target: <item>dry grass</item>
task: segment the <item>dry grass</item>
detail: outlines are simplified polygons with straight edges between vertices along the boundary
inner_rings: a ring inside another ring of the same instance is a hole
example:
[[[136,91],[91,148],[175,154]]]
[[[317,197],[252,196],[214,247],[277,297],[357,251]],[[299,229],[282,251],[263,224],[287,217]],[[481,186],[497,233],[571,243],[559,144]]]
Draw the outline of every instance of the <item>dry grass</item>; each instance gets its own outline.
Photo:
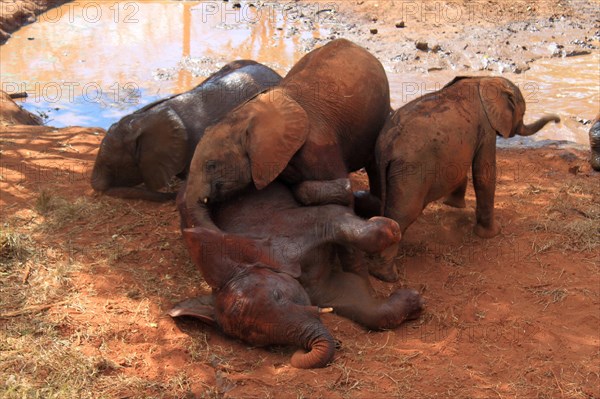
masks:
[[[14,262],[22,261],[30,254],[32,242],[29,236],[16,231],[7,223],[5,223],[0,231],[0,260],[3,266],[3,268]]]
[[[599,193],[590,188],[580,184],[566,183],[559,191],[551,202],[544,210],[543,214],[547,215],[545,219],[537,220],[530,225],[531,231],[546,233],[555,237],[536,244],[536,252],[540,253],[551,250],[595,253],[600,247],[600,207],[597,202]]]
[[[164,380],[148,379],[121,373],[122,368],[140,366],[143,359],[133,352],[117,363],[105,343],[115,339],[127,341],[131,338],[131,331],[114,331],[110,326],[124,313],[130,316],[131,324],[156,325],[156,321],[150,315],[148,292],[141,290],[129,290],[126,296],[135,306],[108,306],[98,323],[80,322],[70,316],[92,311],[91,302],[97,293],[91,288],[84,294],[74,287],[74,276],[78,273],[94,274],[96,267],[112,264],[131,251],[128,242],[118,239],[135,227],[124,225],[117,235],[108,230],[93,232],[99,224],[129,212],[127,208],[117,209],[108,202],[83,197],[69,200],[47,190],[40,192],[34,206],[35,212],[31,218],[25,219],[14,217],[4,222],[0,234],[0,246],[2,286],[0,293],[0,365],[0,398],[111,398],[115,397],[144,398],[191,397],[192,376],[182,372]],[[194,341],[193,358],[206,362],[210,352],[205,339]],[[96,341],[102,343],[95,354],[83,353],[81,343]],[[77,242],[79,236],[87,236],[89,241]],[[89,240],[92,236],[95,241],[90,245]],[[148,286],[157,287],[156,281]]]

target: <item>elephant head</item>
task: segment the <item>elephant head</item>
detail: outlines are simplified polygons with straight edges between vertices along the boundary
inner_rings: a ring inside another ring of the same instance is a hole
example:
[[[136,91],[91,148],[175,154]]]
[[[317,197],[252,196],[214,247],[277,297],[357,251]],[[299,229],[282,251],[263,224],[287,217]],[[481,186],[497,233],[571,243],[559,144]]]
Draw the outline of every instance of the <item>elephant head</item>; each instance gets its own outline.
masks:
[[[591,158],[590,162],[593,169],[600,172],[600,114],[598,114],[589,132],[589,136],[591,151]]]
[[[509,138],[516,135],[523,136],[529,136],[534,134],[540,130],[548,123],[552,121],[556,123],[560,122],[560,117],[554,114],[544,116],[538,120],[531,124],[524,124],[523,119],[525,112],[526,104],[521,92],[518,87],[508,80],[500,77],[480,78],[478,89],[482,105],[490,124],[497,134],[505,138]],[[446,86],[460,79],[459,77]]]
[[[146,184],[149,199],[153,199],[152,190],[157,196],[156,190],[166,186],[172,176],[183,171],[186,165],[187,134],[182,121],[174,111],[166,107],[146,107],[132,114],[125,117],[110,127],[102,142],[92,171],[91,184],[94,190],[111,194],[116,191],[122,191],[142,183]]]
[[[292,355],[291,365],[298,368],[312,368],[323,367],[331,362],[335,349],[335,341],[320,320],[319,314],[330,310],[311,306],[308,294],[296,279],[300,274],[300,266],[292,264],[283,266],[272,262],[268,264],[261,261],[268,256],[268,251],[263,251],[263,242],[200,227],[183,229],[184,239],[195,263],[199,266],[206,281],[214,289],[211,301],[188,300],[176,305],[169,313],[172,317],[183,316],[192,316],[219,327],[227,334],[256,346],[275,345],[291,345],[303,348]]]
[[[283,171],[292,157],[304,144],[308,135],[309,124],[307,115],[303,108],[280,88],[276,88],[261,94],[231,112],[219,123],[209,128],[197,146],[191,164],[186,196],[186,206],[193,212],[194,224],[213,226],[209,219],[206,204],[216,202],[221,202],[240,192],[253,183],[259,190],[265,187]]]

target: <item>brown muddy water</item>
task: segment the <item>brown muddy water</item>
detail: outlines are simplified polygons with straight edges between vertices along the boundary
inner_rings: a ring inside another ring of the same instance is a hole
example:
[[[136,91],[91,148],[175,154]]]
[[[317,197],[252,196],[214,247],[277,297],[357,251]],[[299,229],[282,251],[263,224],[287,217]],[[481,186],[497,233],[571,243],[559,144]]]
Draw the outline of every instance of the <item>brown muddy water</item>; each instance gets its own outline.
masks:
[[[266,4],[254,7],[244,1],[236,9],[233,2],[177,2],[173,1],[117,2],[77,1],[49,11],[38,18],[38,22],[22,28],[0,49],[1,88],[9,93],[26,91],[30,96],[22,104],[25,108],[46,118],[47,124],[59,127],[74,125],[107,127],[121,117],[156,99],[192,88],[228,61],[244,58],[257,60],[284,74],[307,52],[327,41],[330,29],[339,26],[341,16],[331,12],[323,4],[300,10],[289,4]],[[504,74],[521,88],[528,104],[526,123],[548,112],[558,113],[564,121],[560,124],[546,127],[535,139],[567,140],[587,145],[587,126],[581,122],[594,118],[599,106],[599,72],[600,52],[577,57],[543,59],[535,62],[530,70],[520,75]],[[393,106],[397,107],[423,94],[438,89],[460,72],[446,70],[411,74],[389,73]],[[490,71],[478,71],[471,74],[490,75]]]

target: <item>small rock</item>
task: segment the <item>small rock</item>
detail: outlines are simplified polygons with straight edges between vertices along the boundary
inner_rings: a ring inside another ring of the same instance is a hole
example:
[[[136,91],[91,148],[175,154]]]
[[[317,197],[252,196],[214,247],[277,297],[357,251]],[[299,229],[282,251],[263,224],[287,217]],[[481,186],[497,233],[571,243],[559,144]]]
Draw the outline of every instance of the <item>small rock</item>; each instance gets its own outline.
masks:
[[[404,28],[405,26],[405,22],[403,21],[399,21],[395,23],[395,27],[398,28]]]
[[[424,51],[428,51],[429,49],[428,43],[426,42],[417,42],[416,44],[416,48],[419,50]]]
[[[370,31],[371,34],[376,34],[378,33],[378,29],[376,28],[371,28]]]
[[[441,50],[441,46],[439,44],[435,44],[437,45],[434,45],[431,49],[432,52],[436,53],[440,51]]]
[[[36,39],[33,37],[29,37],[28,36],[27,40],[31,41]]]
[[[374,16],[371,18],[372,22],[377,22],[378,21],[378,17]]]
[[[580,166],[573,166],[569,168],[569,173],[574,174],[572,175],[577,175],[581,169]]]

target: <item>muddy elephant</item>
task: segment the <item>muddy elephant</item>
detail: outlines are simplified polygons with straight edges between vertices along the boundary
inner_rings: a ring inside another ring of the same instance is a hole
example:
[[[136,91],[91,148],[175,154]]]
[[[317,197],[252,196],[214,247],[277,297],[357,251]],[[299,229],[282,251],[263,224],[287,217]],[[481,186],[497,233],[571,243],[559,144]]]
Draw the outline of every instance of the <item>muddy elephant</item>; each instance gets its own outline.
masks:
[[[263,93],[227,115],[220,123],[210,128],[197,146],[192,162],[188,181],[187,206],[193,210],[194,224],[211,226],[207,204],[223,201],[252,186],[262,190],[277,177],[294,187],[296,198],[306,205],[323,203],[323,197],[332,198],[335,203],[350,204],[353,200],[347,173],[366,166],[374,159],[373,152],[378,134],[391,110],[388,80],[381,63],[365,49],[343,39],[337,39],[305,55],[289,72],[279,85]]]
[[[596,117],[589,132],[589,136],[591,152],[591,156],[590,163],[593,169],[600,172],[600,112]]]
[[[177,201],[182,220],[183,233],[189,252],[212,290],[212,295],[183,301],[168,312],[172,316],[193,316],[218,327],[227,334],[255,346],[286,345],[301,347],[291,358],[291,365],[300,368],[324,367],[333,360],[335,340],[320,319],[319,314],[332,311],[373,330],[390,329],[399,326],[403,321],[417,317],[423,306],[422,298],[415,290],[399,289],[386,298],[376,298],[368,278],[367,253],[371,262],[386,261],[374,257],[400,240],[397,222],[381,217],[364,220],[354,215],[349,207],[331,204],[306,207],[297,202],[290,188],[279,182],[275,182],[262,190],[253,189],[233,200],[219,204],[212,209],[212,216],[219,230],[202,227],[189,228],[192,218],[185,204],[185,190],[181,191]]]
[[[506,138],[516,135],[528,136],[537,132],[550,121],[560,122],[558,115],[547,115],[527,126],[523,122],[526,105],[520,90],[508,79],[497,77],[457,77],[440,90],[415,99],[396,111],[387,122],[376,144],[376,160],[381,182],[381,192],[373,194],[381,196],[381,213],[397,221],[402,232],[417,218],[428,203],[446,196],[445,204],[460,208],[465,207],[464,197],[467,185],[467,172],[471,168],[476,198],[476,225],[473,232],[480,237],[490,238],[498,234],[500,229],[494,218],[494,201],[496,177],[496,135]]]
[[[101,143],[92,173],[91,184],[94,190],[113,196],[124,198],[135,198],[156,201],[163,201],[175,198],[176,193],[166,193],[157,191],[166,186],[174,175],[184,176],[187,172],[196,146],[207,127],[216,123],[228,112],[237,106],[265,89],[278,84],[281,78],[276,72],[261,64],[247,60],[238,60],[228,64],[190,91],[154,102],[123,118],[111,126]],[[145,187],[135,187],[144,182]]]

